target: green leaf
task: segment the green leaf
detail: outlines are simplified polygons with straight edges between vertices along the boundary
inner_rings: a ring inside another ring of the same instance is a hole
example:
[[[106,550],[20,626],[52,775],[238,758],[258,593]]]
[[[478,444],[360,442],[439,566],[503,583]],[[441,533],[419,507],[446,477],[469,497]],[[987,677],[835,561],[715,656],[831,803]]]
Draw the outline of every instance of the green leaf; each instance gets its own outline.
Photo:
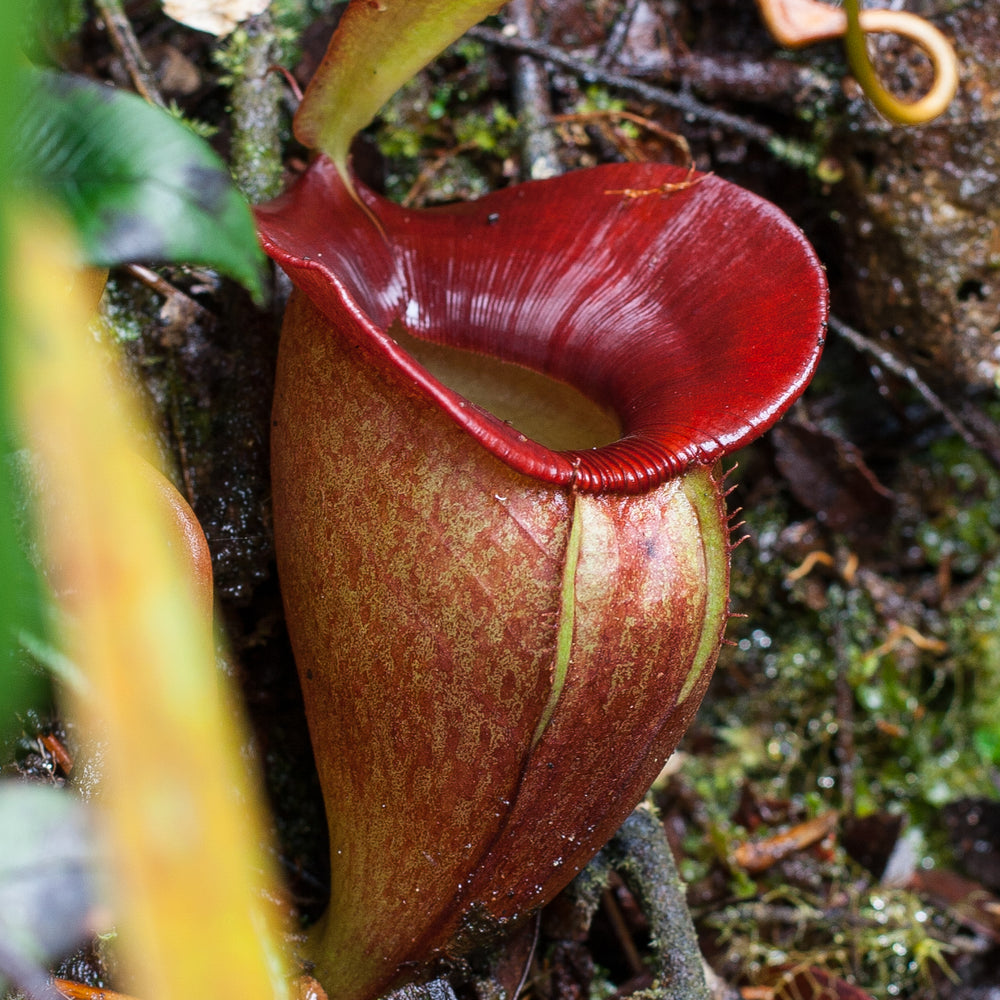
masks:
[[[227,169],[206,142],[161,109],[153,107],[136,96],[72,76],[39,72],[31,73],[27,95],[15,134],[14,162],[17,173],[25,181],[55,196],[70,214],[89,260],[104,266],[133,261],[190,263],[211,266],[239,280],[259,300],[263,262],[248,205],[233,185]]]
[[[44,635],[41,589],[21,543],[18,518],[25,508],[10,454],[18,447],[10,413],[8,370],[0,363],[0,743],[21,732],[20,717],[30,708],[42,704],[47,696],[47,686],[42,676],[27,666],[18,637],[27,630]],[[19,96],[13,84],[18,61],[17,44],[28,9],[20,3],[0,3],[0,149],[9,151]],[[12,324],[9,297],[10,279],[15,270],[10,260],[7,225],[7,208],[10,197],[11,172],[10,155],[0,155],[0,357]]]
[[[31,635],[42,645],[48,633],[42,587],[36,572],[27,559],[28,500],[22,476],[17,474],[11,430],[9,388],[6,370],[0,382],[0,735],[0,746],[22,731],[21,719],[29,709],[43,705],[49,699],[49,685],[43,673],[35,668],[31,661],[34,657],[25,649],[24,638]],[[4,354],[0,342],[0,357]]]
[[[355,135],[370,122],[384,103],[408,80],[474,24],[499,10],[505,0],[352,0],[339,23],[323,61],[312,80],[294,121],[296,137],[305,145],[325,152],[344,175],[350,143]]]

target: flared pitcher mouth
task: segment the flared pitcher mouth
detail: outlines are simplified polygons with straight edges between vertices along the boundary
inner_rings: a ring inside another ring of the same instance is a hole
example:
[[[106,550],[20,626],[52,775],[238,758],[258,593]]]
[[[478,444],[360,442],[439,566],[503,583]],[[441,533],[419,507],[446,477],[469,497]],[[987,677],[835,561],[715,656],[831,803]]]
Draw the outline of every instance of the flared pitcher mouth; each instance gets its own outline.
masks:
[[[511,187],[470,202],[417,210],[400,207],[358,184],[357,201],[330,160],[320,156],[286,194],[255,209],[262,246],[341,334],[355,339],[375,363],[393,367],[502,462],[533,479],[586,492],[643,493],[697,465],[708,465],[755,438],[772,425],[802,392],[818,364],[829,306],[824,270],[799,228],[773,204],[720,178],[661,164],[610,164]],[[621,435],[593,448],[551,448],[444,383],[402,345],[401,331],[423,343],[453,348],[525,368],[571,387],[616,419]]]

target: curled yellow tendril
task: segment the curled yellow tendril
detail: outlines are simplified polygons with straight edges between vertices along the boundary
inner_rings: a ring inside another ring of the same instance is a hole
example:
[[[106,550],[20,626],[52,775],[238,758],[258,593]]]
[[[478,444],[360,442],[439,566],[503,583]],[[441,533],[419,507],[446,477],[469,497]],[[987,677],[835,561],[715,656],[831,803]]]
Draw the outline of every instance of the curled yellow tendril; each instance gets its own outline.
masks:
[[[886,10],[861,10],[859,0],[844,0],[844,8],[834,7],[820,0],[757,0],[763,19],[777,42],[789,47],[797,47],[843,35],[849,64],[855,77],[873,106],[890,121],[898,124],[913,125],[926,123],[942,113],[954,97],[958,84],[958,59],[948,39],[928,21],[909,12]],[[931,62],[933,77],[931,87],[923,97],[913,102],[900,101],[883,86],[870,60],[865,36],[870,33],[893,33],[910,40],[926,53]]]

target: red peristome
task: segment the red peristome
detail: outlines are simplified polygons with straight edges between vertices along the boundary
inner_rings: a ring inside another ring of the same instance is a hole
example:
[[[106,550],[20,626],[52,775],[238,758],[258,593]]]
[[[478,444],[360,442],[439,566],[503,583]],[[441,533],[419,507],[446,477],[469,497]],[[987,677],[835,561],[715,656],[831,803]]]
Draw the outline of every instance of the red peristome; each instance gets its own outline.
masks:
[[[355,201],[333,165],[321,156],[288,193],[256,210],[263,247],[327,315],[346,309],[354,314],[369,348],[383,353],[483,445],[511,467],[536,479],[586,492],[644,492],[696,464],[707,464],[752,440],[775,422],[807,385],[821,354],[828,301],[824,271],[799,229],[771,203],[712,175],[695,175],[695,183],[663,194],[656,190],[686,180],[686,170],[661,164],[608,165],[513,187],[472,202],[425,210],[404,209],[359,186],[358,193],[368,211]],[[557,452],[539,444],[441,384],[393,341],[388,331],[394,320],[421,338],[515,362],[574,386],[617,415],[624,429],[620,440],[597,449]]]

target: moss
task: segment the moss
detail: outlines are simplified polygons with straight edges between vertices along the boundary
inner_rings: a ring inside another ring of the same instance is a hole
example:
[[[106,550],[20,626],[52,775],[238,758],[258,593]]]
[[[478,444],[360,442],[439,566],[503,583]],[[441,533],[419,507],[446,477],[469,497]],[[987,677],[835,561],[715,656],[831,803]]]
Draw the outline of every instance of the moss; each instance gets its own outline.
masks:
[[[514,154],[519,123],[503,103],[491,97],[489,72],[484,47],[473,41],[463,41],[451,46],[440,59],[405,85],[388,103],[370,132],[387,163],[386,185],[388,196],[402,201],[421,180],[420,201],[439,202],[478,197],[503,184],[504,161]]]
[[[719,930],[720,944],[741,967],[744,976],[752,982],[766,981],[775,969],[816,966],[853,979],[879,996],[911,996],[922,987],[932,987],[934,975],[947,967],[949,924],[943,917],[924,905],[918,897],[902,889],[869,889],[845,863],[844,870],[855,878],[838,883],[836,903],[832,909],[830,899],[799,888],[778,887],[762,895],[759,901],[731,904],[714,915],[708,922]]]
[[[989,763],[994,768],[1000,767],[1000,722],[997,718],[996,706],[1000,704],[1000,567],[993,565],[985,573],[981,583],[971,594],[957,614],[952,617],[950,641],[953,648],[965,651],[964,663],[969,679],[969,725],[972,745],[978,764]]]
[[[733,609],[749,613],[751,621],[731,631],[737,646],[723,653],[719,670],[749,673],[747,694],[731,699],[710,698],[703,715],[739,755],[726,769],[730,778],[741,773],[778,795],[820,793],[836,801],[840,781],[836,761],[840,720],[835,705],[835,682],[841,674],[851,692],[859,808],[907,807],[921,823],[947,798],[992,792],[989,767],[1000,759],[1000,728],[992,717],[1000,698],[1000,572],[995,559],[1000,546],[1000,475],[986,458],[952,436],[931,440],[894,470],[900,511],[882,550],[862,562],[863,572],[877,558],[891,575],[845,580],[836,569],[826,568],[790,584],[787,576],[802,556],[802,546],[792,551],[787,539],[796,533],[796,509],[779,494],[747,511],[754,539],[734,552]],[[851,539],[818,536],[814,547],[841,553],[841,565],[851,550]]]
[[[810,172],[815,172],[823,159],[823,151],[814,145],[804,143],[781,136],[776,135],[768,142],[768,152],[779,161],[793,167],[804,169]]]
[[[278,65],[293,65],[300,57],[300,40],[304,31],[317,15],[327,12],[333,4],[306,0],[272,0],[267,12],[270,26],[269,42]],[[247,63],[252,57],[256,45],[254,24],[256,19],[241,24],[220,43],[213,54],[213,60],[221,72],[219,81],[223,86],[231,87],[246,74]]]
[[[501,155],[509,155],[511,148],[511,140],[517,128],[517,120],[500,102],[492,102],[485,113],[471,112],[454,123],[456,139],[463,145],[471,145],[480,151]]]
[[[683,873],[694,884],[723,884],[732,904],[709,919],[730,962],[727,973],[762,982],[778,966],[800,962],[854,975],[858,985],[882,996],[920,994],[939,965],[947,962],[952,930],[945,916],[903,890],[882,888],[836,845],[827,858],[811,854],[754,879],[730,865],[733,849],[752,835],[735,822],[741,788],[749,781],[760,798],[787,802],[790,816],[801,817],[847,807],[861,815],[880,810],[904,814],[916,862],[948,867],[954,862],[939,815],[942,804],[966,796],[995,797],[1000,747],[1000,475],[988,459],[955,436],[941,431],[910,440],[907,455],[879,470],[897,500],[892,527],[867,548],[856,549],[853,537],[828,532],[788,496],[759,446],[740,455],[744,513],[752,538],[733,552],[733,609],[750,617],[732,623],[713,686],[702,707],[682,774],[701,811],[685,835]],[[808,574],[789,579],[807,553],[819,550],[827,555]],[[849,557],[861,553],[857,570],[846,573]],[[888,421],[882,431],[888,437],[902,432]]]
[[[1000,549],[1000,477],[985,456],[972,451],[959,439],[947,439],[935,443],[929,450],[929,459],[937,488],[929,512],[932,516],[918,526],[917,541],[931,565],[938,567],[947,562],[950,571],[967,576],[975,573],[984,560]]]
[[[196,119],[187,117],[176,101],[172,99],[165,109],[169,115],[186,126],[195,134],[205,139],[210,139],[220,132],[218,126]]]
[[[283,174],[282,142],[288,127],[282,113],[283,82],[270,68],[290,56],[294,33],[290,28],[278,26],[268,12],[242,23],[216,52],[216,61],[224,71],[224,81],[230,87],[232,106],[231,120],[232,128],[230,159],[234,179],[249,201],[256,203],[276,196],[281,191]]]
[[[133,281],[120,281],[114,276],[110,276],[100,303],[100,315],[101,331],[111,337],[119,344],[128,344],[137,342],[159,306],[158,298],[151,290]]]

